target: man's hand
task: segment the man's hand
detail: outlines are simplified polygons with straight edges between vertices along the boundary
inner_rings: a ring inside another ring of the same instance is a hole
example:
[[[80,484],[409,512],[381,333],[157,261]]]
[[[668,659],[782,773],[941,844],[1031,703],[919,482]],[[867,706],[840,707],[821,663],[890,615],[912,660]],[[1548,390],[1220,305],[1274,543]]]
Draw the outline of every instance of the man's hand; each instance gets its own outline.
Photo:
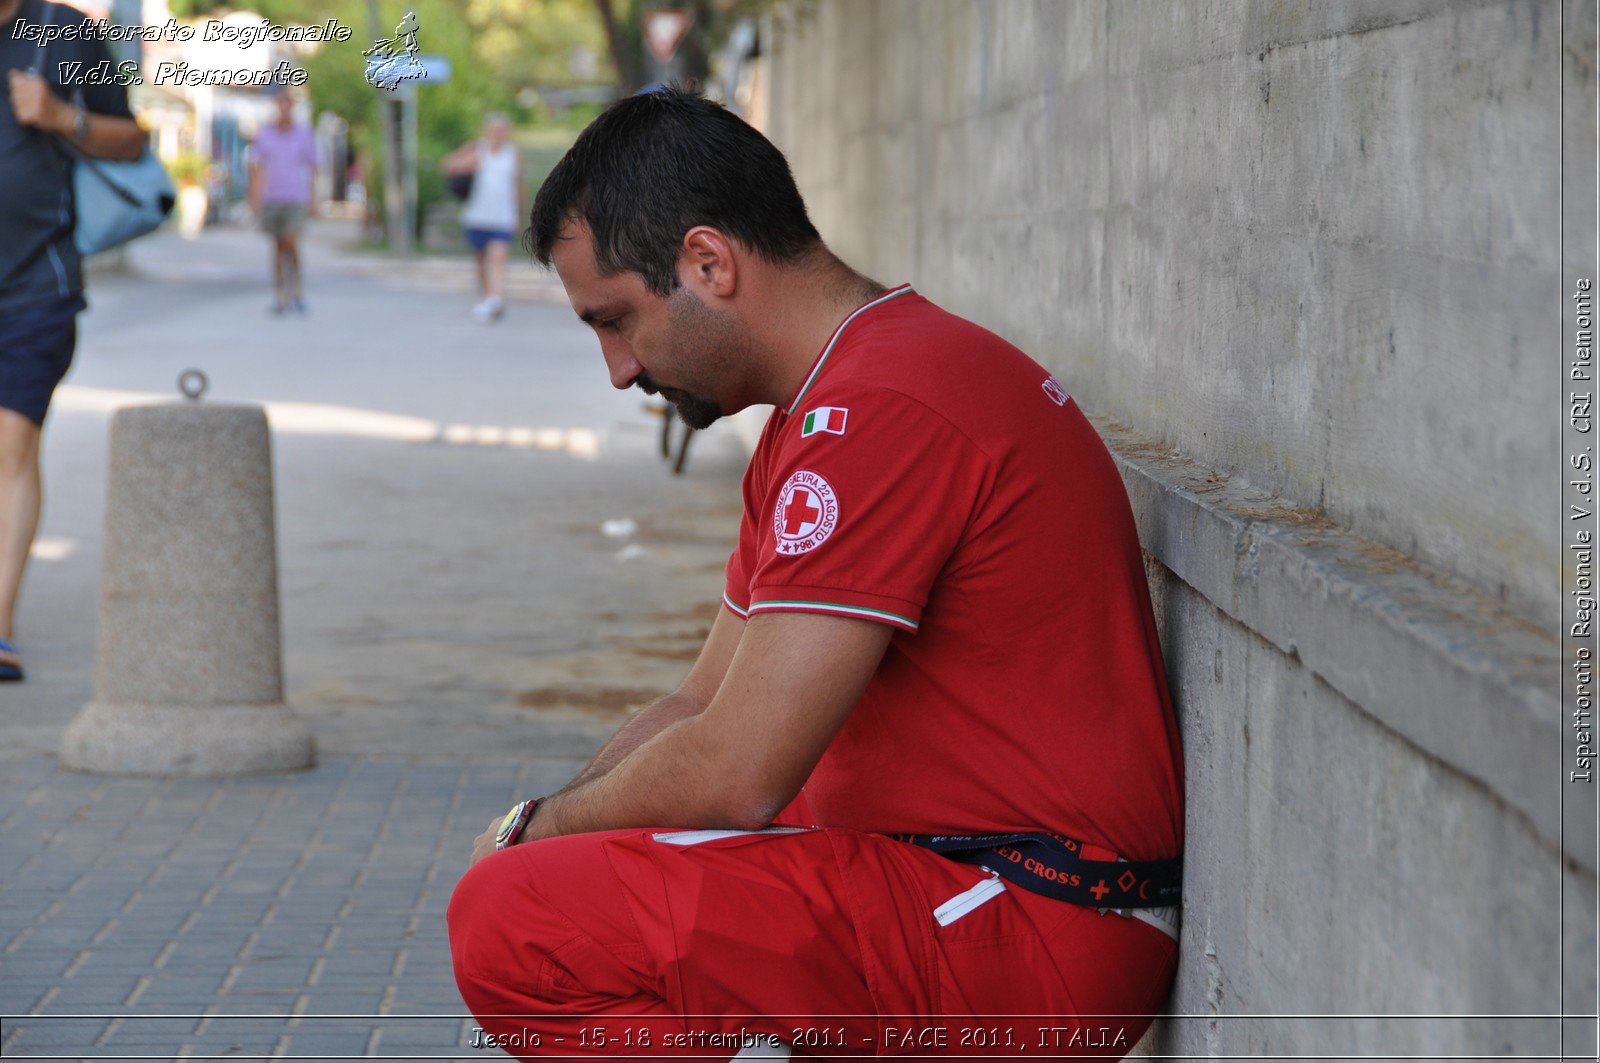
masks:
[[[74,108],[51,92],[47,82],[37,74],[13,68],[9,72],[9,88],[13,112],[17,123],[64,136],[70,136],[73,131]]]
[[[469,868],[482,859],[496,852],[496,846],[498,830],[503,816],[492,821],[488,828],[475,839],[472,855],[469,861]]]
[[[14,116],[18,123],[73,140],[78,151],[91,157],[131,161],[140,158],[147,143],[144,132],[135,119],[85,112],[89,120],[85,134],[78,136],[76,128],[76,108],[56,96],[43,78],[30,72],[14,69],[8,72],[9,88]]]

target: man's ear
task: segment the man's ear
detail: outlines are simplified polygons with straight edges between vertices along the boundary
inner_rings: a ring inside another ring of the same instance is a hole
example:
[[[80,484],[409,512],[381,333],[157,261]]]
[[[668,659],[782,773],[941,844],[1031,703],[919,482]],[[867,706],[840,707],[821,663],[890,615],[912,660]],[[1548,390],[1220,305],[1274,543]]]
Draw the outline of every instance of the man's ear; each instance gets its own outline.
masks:
[[[709,226],[696,226],[684,235],[679,261],[680,278],[699,292],[712,297],[727,298],[733,295],[737,285],[737,265],[735,247],[722,232]]]

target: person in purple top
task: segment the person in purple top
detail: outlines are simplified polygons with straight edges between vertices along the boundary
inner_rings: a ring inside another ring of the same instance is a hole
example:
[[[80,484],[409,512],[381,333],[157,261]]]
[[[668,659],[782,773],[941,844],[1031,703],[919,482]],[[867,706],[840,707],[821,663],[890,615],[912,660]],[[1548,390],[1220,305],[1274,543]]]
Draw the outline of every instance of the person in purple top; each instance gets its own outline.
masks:
[[[275,295],[271,310],[275,315],[291,308],[302,313],[306,311],[297,237],[307,217],[315,217],[314,184],[317,163],[315,142],[310,126],[294,122],[294,97],[285,89],[276,95],[277,121],[261,127],[251,145],[249,204],[262,229],[273,240],[272,261]]]

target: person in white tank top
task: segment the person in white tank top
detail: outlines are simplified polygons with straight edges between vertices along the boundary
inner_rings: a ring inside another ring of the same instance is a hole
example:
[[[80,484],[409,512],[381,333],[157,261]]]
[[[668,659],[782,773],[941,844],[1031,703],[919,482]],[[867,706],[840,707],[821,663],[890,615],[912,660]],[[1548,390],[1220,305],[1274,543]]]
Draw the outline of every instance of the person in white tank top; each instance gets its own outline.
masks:
[[[462,223],[476,259],[480,299],[473,312],[475,319],[487,323],[498,319],[503,314],[506,274],[510,242],[522,222],[523,207],[521,163],[517,150],[510,140],[510,123],[502,114],[490,114],[485,118],[482,138],[463,145],[442,159],[439,167],[448,176],[473,175],[472,187],[462,210]]]

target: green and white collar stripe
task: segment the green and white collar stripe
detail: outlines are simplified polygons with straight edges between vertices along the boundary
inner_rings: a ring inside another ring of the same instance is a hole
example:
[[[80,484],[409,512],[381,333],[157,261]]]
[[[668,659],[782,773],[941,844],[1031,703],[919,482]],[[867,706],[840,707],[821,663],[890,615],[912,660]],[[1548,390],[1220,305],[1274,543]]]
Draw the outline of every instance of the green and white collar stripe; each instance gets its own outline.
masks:
[[[803,600],[768,600],[754,603],[749,608],[750,613],[767,610],[798,610],[828,612],[887,621],[905,627],[914,632],[918,630],[917,622],[907,617],[887,611],[839,603]]]
[[[786,415],[792,415],[804,399],[823,367],[840,336],[848,325],[857,317],[868,310],[901,296],[913,293],[911,285],[905,284],[886,293],[859,307],[842,321],[829,340],[796,397],[786,411]]]

